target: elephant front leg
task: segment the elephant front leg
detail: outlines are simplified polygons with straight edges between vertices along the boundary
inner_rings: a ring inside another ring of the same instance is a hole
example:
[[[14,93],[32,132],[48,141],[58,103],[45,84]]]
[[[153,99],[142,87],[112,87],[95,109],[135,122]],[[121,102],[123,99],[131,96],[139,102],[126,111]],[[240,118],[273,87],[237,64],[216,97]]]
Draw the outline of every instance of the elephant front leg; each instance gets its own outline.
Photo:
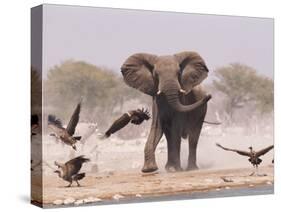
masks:
[[[155,150],[163,134],[162,130],[158,128],[151,128],[151,130],[147,141],[145,146],[144,155],[144,165],[142,169],[142,172],[152,172],[157,170],[158,168],[156,163],[155,154]]]
[[[152,172],[157,170],[158,168],[156,162],[155,155],[155,151],[158,144],[163,134],[163,131],[161,125],[157,108],[155,103],[154,101],[153,108],[153,116],[151,128],[148,139],[147,140],[144,151],[144,165],[142,169],[142,172]]]

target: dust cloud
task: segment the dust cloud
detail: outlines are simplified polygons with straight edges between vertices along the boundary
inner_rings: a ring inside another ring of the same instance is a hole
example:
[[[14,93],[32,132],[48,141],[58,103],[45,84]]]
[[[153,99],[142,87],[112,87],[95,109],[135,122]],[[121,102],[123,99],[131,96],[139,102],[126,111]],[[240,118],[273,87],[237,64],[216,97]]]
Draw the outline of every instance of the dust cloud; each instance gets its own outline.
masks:
[[[74,157],[80,155],[84,155],[90,158],[91,162],[83,165],[82,170],[94,173],[101,172],[128,171],[135,171],[140,172],[144,159],[144,148],[150,123],[146,123],[146,128],[141,135],[134,139],[121,139],[118,134],[113,134],[110,138],[102,140],[100,136],[103,132],[95,125],[87,123],[78,123],[76,135],[81,135],[87,138],[77,144],[77,151],[50,136],[46,133],[43,137],[43,170],[44,174],[49,174],[54,175],[53,170],[56,168],[53,161],[65,162]],[[226,169],[247,167],[251,168],[251,164],[248,162],[248,158],[233,152],[228,152],[219,148],[214,144],[219,143],[227,147],[247,151],[249,146],[253,146],[254,150],[258,150],[273,144],[273,133],[272,129],[267,129],[267,132],[262,133],[258,132],[249,134],[249,130],[241,127],[225,127],[223,125],[214,125],[204,124],[199,141],[197,152],[197,162],[200,169]],[[167,146],[165,137],[163,136],[156,149],[156,159],[160,171],[164,171],[165,164],[167,160]],[[188,140],[182,139],[181,150],[181,166],[186,169],[188,157]],[[262,166],[271,164],[274,152],[273,150],[262,157]],[[34,136],[33,140],[34,146],[40,140]],[[41,160],[36,156],[36,152],[33,152],[35,160]],[[130,126],[132,131],[139,126]]]

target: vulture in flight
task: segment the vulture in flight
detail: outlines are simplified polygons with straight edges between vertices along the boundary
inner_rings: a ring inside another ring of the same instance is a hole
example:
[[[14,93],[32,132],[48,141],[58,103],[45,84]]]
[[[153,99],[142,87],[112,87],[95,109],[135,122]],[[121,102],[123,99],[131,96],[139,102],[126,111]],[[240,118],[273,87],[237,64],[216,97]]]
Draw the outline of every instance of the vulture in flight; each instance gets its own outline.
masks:
[[[275,147],[272,145],[258,151],[254,151],[252,147],[249,147],[249,150],[251,151],[245,151],[233,149],[228,148],[224,147],[221,145],[217,143],[216,145],[221,148],[227,151],[232,151],[237,153],[243,156],[249,157],[249,161],[256,169],[256,173],[258,176],[258,165],[262,162],[262,158],[261,160],[260,157],[268,152]],[[251,176],[255,174],[255,172],[254,171],[251,175]]]
[[[57,173],[59,177],[63,179],[64,180],[69,182],[69,185],[66,187],[70,187],[71,186],[73,181],[75,181],[77,184],[77,186],[81,186],[80,185],[78,181],[84,178],[85,177],[85,173],[79,173],[80,170],[83,164],[83,163],[88,162],[91,160],[87,158],[86,158],[82,155],[72,159],[65,163],[60,163],[55,161],[55,165],[60,169],[53,172],[56,173]]]
[[[52,130],[54,133],[49,135],[54,136],[60,140],[64,143],[70,146],[75,150],[76,150],[76,146],[75,143],[79,140],[81,140],[81,136],[73,136],[75,132],[75,130],[79,120],[79,116],[81,107],[81,102],[79,102],[75,109],[69,122],[66,128],[63,127],[62,124],[61,120],[57,118],[57,117],[53,115],[49,115],[48,118],[48,125]]]
[[[108,130],[106,131],[104,136],[103,137],[103,138],[107,138],[111,136],[110,135],[118,131],[123,128],[129,123],[131,122],[132,124],[139,125],[145,120],[149,120],[150,119],[150,115],[147,109],[145,111],[142,107],[142,109],[132,110],[124,114],[116,120],[114,122]]]

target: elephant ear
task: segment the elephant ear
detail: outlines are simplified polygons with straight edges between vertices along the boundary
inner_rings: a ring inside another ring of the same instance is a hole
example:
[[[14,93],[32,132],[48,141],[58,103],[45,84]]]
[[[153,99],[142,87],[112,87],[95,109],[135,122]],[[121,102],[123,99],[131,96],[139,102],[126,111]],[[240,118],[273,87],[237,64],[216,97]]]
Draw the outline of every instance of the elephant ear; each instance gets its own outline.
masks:
[[[174,55],[179,64],[182,73],[181,80],[182,87],[188,92],[190,92],[192,88],[201,83],[208,75],[209,70],[208,69],[204,61],[198,53],[194,52],[182,52]]]
[[[154,68],[154,65],[157,59],[156,55],[147,54],[143,53],[138,53],[129,57],[124,63],[121,68],[121,71],[124,78],[124,80],[128,85],[141,91],[152,96],[157,92],[157,89],[155,85],[153,77],[152,72]]]

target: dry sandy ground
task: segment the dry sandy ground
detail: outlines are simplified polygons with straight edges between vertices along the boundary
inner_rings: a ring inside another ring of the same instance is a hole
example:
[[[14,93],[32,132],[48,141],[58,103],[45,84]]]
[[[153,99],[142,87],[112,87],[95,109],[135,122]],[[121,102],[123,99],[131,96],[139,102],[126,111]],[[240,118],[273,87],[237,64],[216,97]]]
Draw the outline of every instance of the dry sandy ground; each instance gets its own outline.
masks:
[[[77,144],[77,151],[72,150],[69,146],[62,145],[46,134],[43,141],[43,194],[44,198],[43,202],[45,206],[55,206],[76,205],[92,203],[98,204],[112,201],[127,202],[133,199],[148,199],[153,196],[161,196],[166,195],[172,198],[176,194],[187,194],[196,192],[213,191],[224,192],[231,188],[238,187],[249,188],[249,194],[260,185],[269,185],[273,184],[273,166],[270,164],[274,156],[274,149],[262,157],[261,173],[266,173],[268,176],[260,177],[250,177],[249,175],[253,170],[247,158],[234,153],[221,150],[215,144],[217,142],[227,147],[248,150],[248,146],[253,146],[256,151],[267,146],[273,144],[273,133],[265,133],[253,134],[242,128],[225,128],[217,126],[206,126],[203,129],[201,134],[197,152],[198,164],[201,170],[187,172],[167,173],[164,169],[167,158],[167,146],[164,137],[157,147],[156,152],[156,158],[159,169],[159,173],[152,175],[143,175],[140,171],[143,165],[144,147],[146,140],[146,136],[130,140],[121,140],[115,135],[105,140],[99,140],[97,135],[93,134],[82,146],[81,142]],[[82,154],[91,159],[89,163],[84,164],[80,172],[86,172],[86,177],[80,182],[83,187],[78,187],[73,183],[75,187],[65,188],[68,183],[59,178],[54,172],[54,161],[65,162],[74,157]],[[40,190],[40,180],[35,176],[41,168],[37,167],[32,173],[33,187],[32,195],[34,200],[38,199],[38,194]],[[186,168],[188,156],[188,142],[183,139],[181,150],[181,158],[182,168]],[[32,158],[35,164],[42,159],[39,151],[32,151]],[[41,141],[34,136],[32,144],[35,149],[41,147]],[[85,135],[84,131],[88,130],[87,126],[78,125],[79,134]],[[220,177],[225,177],[232,182],[225,182]]]
[[[260,168],[260,173],[267,175],[265,176],[248,176],[253,170],[250,168],[246,168],[223,170],[199,170],[195,171],[171,173],[161,172],[146,175],[141,173],[137,170],[128,172],[108,172],[93,174],[88,174],[81,182],[82,187],[76,187],[75,183],[70,189],[65,187],[68,183],[57,177],[50,175],[44,178],[44,198],[43,202],[45,206],[58,206],[87,204],[97,202],[120,201],[118,202],[127,201],[131,198],[138,198],[143,199],[154,196],[186,194],[195,192],[216,191],[222,191],[226,189],[241,187],[251,189],[263,185],[272,185],[274,180],[273,166],[265,166]],[[225,182],[222,178],[226,180],[232,182]]]

